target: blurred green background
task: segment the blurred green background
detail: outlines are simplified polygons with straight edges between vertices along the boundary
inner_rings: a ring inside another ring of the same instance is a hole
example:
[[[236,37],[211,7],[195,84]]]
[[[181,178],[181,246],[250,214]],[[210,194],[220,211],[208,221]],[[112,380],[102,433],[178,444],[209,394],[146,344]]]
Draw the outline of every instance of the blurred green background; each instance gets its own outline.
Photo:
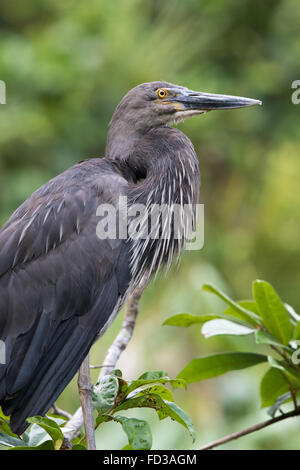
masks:
[[[210,113],[181,124],[180,128],[191,138],[199,157],[202,180],[200,202],[205,204],[205,244],[203,250],[185,252],[181,268],[167,277],[159,276],[145,292],[134,338],[119,364],[126,378],[135,378],[146,370],[164,369],[173,377],[194,357],[220,351],[255,349],[251,339],[213,338],[205,341],[196,327],[182,329],[161,325],[166,318],[178,312],[209,313],[221,309],[221,304],[200,289],[203,282],[212,282],[237,298],[249,298],[252,279],[259,278],[269,280],[288,303],[299,309],[300,210],[299,115],[300,107],[291,103],[291,82],[299,78],[300,33],[300,10],[298,0],[184,0],[122,0],[81,2],[77,0],[9,0],[0,3],[0,78],[7,84],[7,104],[0,107],[0,224],[4,223],[16,207],[44,182],[83,158],[103,155],[109,121],[116,106],[128,89],[144,81],[165,80],[201,91],[241,95],[263,100],[263,107],[225,112]],[[153,411],[134,412],[134,416],[147,416],[152,424],[155,448],[197,448],[206,442],[266,418],[266,410],[260,410],[258,382],[267,366],[263,365],[190,386],[187,392],[176,390],[176,400],[191,416],[196,426],[197,440],[194,445],[180,426],[167,420],[159,423]],[[229,444],[223,448],[287,449],[299,447],[298,421],[286,422]],[[117,425],[105,424],[97,436],[98,448],[121,448],[127,441]],[[92,351],[92,363],[100,364],[109,345],[120,327],[120,317]],[[75,379],[60,398],[59,405],[73,412],[79,404]]]

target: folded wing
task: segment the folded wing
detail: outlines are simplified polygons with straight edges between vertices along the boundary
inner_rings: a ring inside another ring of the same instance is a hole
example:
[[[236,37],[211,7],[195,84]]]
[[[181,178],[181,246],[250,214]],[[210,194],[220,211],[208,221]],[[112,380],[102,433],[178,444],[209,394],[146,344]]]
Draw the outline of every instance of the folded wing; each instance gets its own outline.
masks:
[[[0,366],[0,403],[5,414],[11,415],[11,424],[14,431],[19,434],[25,430],[27,417],[45,413],[75,374],[98,334],[105,326],[123,299],[131,279],[129,264],[129,246],[125,240],[99,239],[95,233],[98,220],[96,213],[99,204],[109,202],[115,205],[118,194],[111,194],[110,178],[119,178],[119,191],[126,191],[126,181],[112,173],[105,162],[87,161],[74,167],[45,185],[19,208],[0,232],[0,339],[6,343],[6,364]]]

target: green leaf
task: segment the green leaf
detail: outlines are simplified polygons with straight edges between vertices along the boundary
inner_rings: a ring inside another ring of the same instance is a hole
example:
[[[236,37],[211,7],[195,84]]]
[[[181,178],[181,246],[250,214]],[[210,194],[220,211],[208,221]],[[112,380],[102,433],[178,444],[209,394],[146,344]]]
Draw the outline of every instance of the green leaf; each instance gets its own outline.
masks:
[[[116,407],[115,412],[117,412],[133,408],[141,408],[145,407],[150,408],[157,410],[158,410],[162,407],[164,407],[164,403],[162,398],[158,395],[154,394],[149,394],[141,395],[126,399],[125,401]]]
[[[128,387],[126,391],[126,395],[128,395],[134,390],[145,385],[159,383],[163,384],[167,383],[171,385],[171,386],[175,388],[182,387],[186,388],[186,383],[184,380],[176,378],[177,379],[170,379],[165,371],[150,371],[143,374],[136,380],[128,382]]]
[[[300,322],[298,322],[295,327],[294,330],[293,339],[296,340],[300,340]]]
[[[279,342],[276,338],[266,331],[259,329],[261,330],[257,330],[255,334],[256,343],[259,344],[268,344],[272,345],[285,349],[290,350],[290,348],[286,346]]]
[[[173,401],[173,396],[170,390],[162,385],[153,385],[149,384],[142,388],[138,388],[132,392],[128,398],[132,398],[136,396],[139,396],[147,394],[156,394],[163,398],[164,399],[169,401]]]
[[[203,380],[217,376],[233,370],[237,370],[249,367],[266,361],[267,357],[259,354],[238,352],[234,352],[230,353],[223,353],[205,357],[198,358],[193,360],[179,373],[178,378],[183,378],[189,383]]]
[[[19,439],[19,436],[12,432],[8,419],[1,413],[2,416],[0,416],[0,432],[6,434],[7,434],[17,439]]]
[[[32,424],[29,428],[24,435],[24,439],[26,439],[26,444],[31,447],[34,447],[38,445],[41,441],[45,439],[45,435],[46,436],[48,437],[48,433],[42,427],[37,424]]]
[[[278,369],[272,367],[267,370],[261,381],[260,388],[261,406],[264,407],[273,405],[277,398],[288,391],[290,386],[288,381],[285,376],[283,372]]]
[[[296,369],[289,365],[285,362],[284,361],[280,361],[269,355],[268,360],[271,366],[286,373],[288,377],[291,381],[294,388],[300,388],[300,372]]]
[[[246,335],[251,334],[257,330],[251,329],[245,326],[223,319],[215,319],[205,323],[202,327],[201,331],[203,335],[207,338],[218,335]]]
[[[259,316],[259,311],[257,305],[255,301],[250,299],[246,299],[246,300],[237,301],[236,303],[241,307],[247,310],[253,312],[258,318]],[[225,311],[226,314],[230,315],[231,307],[228,307]]]
[[[156,394],[146,394],[144,395],[138,396],[126,400],[116,408],[116,412],[133,408],[138,408],[145,407],[155,409],[159,416],[161,420],[162,419],[169,417],[182,425],[189,431],[194,441],[195,435],[192,423],[190,419],[178,406],[173,403],[166,400],[162,399],[162,397]]]
[[[114,375],[109,374],[100,379],[94,388],[93,399],[93,404],[96,409],[102,414],[111,408],[114,404],[118,393],[119,387],[119,383],[118,378]]]
[[[147,371],[137,378],[139,379],[137,380],[154,381],[162,379],[169,379],[167,372],[163,371]]]
[[[8,447],[23,446],[25,445],[25,443],[22,439],[14,437],[11,435],[7,434],[3,432],[0,432],[0,444]]]
[[[186,313],[182,313],[173,316],[166,320],[163,324],[164,325],[168,325],[180,327],[187,327],[193,324],[199,324],[201,325],[206,322],[220,317],[217,315],[193,315]]]
[[[113,375],[119,378],[122,378],[122,374],[121,370],[117,369],[113,369],[110,373],[110,375]]]
[[[261,323],[261,322],[259,318],[259,312],[256,304],[255,301],[251,300],[243,300],[241,301],[236,301],[235,303],[247,311],[252,312],[255,316],[252,322],[248,322],[253,326],[256,326]],[[230,306],[224,310],[223,315],[224,317],[228,318],[233,317],[237,318],[236,315],[236,310],[235,310]]]
[[[22,437],[27,446],[31,447],[35,447],[39,444],[40,444],[44,441],[46,441],[48,437],[48,433],[41,427],[37,424],[32,424],[29,427],[25,432]],[[52,416],[54,415],[47,415],[47,417],[56,422],[56,424],[60,425],[64,423],[65,423],[65,419],[54,417]]]
[[[123,450],[133,450],[132,446],[129,444],[129,443],[125,445],[122,449]]]
[[[291,339],[293,330],[288,313],[283,303],[275,291],[271,284],[265,281],[257,280],[253,282],[253,295],[258,306],[262,318],[266,327],[270,333],[272,335],[285,345],[287,345]]]
[[[108,422],[113,420],[113,416],[106,414],[99,414],[96,418],[96,428],[101,424],[105,422]]]
[[[214,286],[210,284],[203,284],[203,290],[212,293],[216,295],[229,305],[231,308],[230,314],[235,317],[248,323],[255,326],[261,323],[260,319],[254,312],[243,307],[243,305],[235,302],[231,299],[225,294]],[[226,313],[229,311],[227,309]]]
[[[53,441],[54,447],[57,451],[61,447],[64,437],[62,431],[58,424],[53,420],[49,418],[40,416],[37,416],[33,417],[27,418],[27,421],[32,424],[36,424],[43,428],[50,436],[51,437]]]
[[[150,450],[152,446],[152,437],[151,430],[149,425],[146,421],[134,418],[129,418],[115,415],[114,420],[120,423],[122,427],[128,438],[129,445],[131,446],[133,450]]]
[[[37,446],[32,447],[28,446],[18,446],[11,448],[8,449],[11,450],[57,450],[54,446],[54,445],[53,441],[49,440],[46,441]]]
[[[175,403],[164,400],[165,405],[167,405],[167,407],[165,407],[161,410],[159,410],[159,415],[160,419],[165,419],[163,418],[169,417],[174,420],[175,420],[186,428],[189,432],[194,443],[196,436],[194,428],[193,423],[187,414],[179,407]]]

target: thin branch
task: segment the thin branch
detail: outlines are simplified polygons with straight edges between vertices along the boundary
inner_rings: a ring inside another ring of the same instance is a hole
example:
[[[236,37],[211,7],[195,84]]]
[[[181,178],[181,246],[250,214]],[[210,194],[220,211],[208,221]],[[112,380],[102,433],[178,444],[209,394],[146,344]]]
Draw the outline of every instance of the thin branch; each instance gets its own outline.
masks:
[[[83,416],[84,426],[85,430],[86,442],[87,450],[96,450],[95,434],[94,425],[94,415],[93,417],[94,410],[92,402],[93,386],[90,375],[89,360],[89,354],[84,360],[79,370],[78,379],[78,386]]]
[[[108,351],[103,363],[97,382],[105,375],[115,369],[117,361],[118,361],[122,353],[128,345],[132,337],[137,318],[140,298],[148,283],[149,279],[148,273],[146,273],[138,286],[130,296],[128,299],[123,321],[121,329]],[[80,407],[66,424],[63,429],[64,436],[71,441],[76,437],[77,437],[83,424],[83,417],[82,408]]]
[[[249,434],[260,430],[271,425],[292,417],[300,416],[300,408],[298,408],[288,413],[283,414],[278,417],[267,420],[256,425],[251,426],[245,429],[228,435],[222,438],[205,445],[198,450],[205,450],[212,449],[216,447]]]
[[[289,360],[288,356],[276,346],[275,345],[271,345],[271,348],[277,352],[291,367],[293,367],[293,363]]]
[[[297,399],[297,390],[296,390],[292,387],[290,387],[290,391],[294,407],[294,410],[297,410],[298,406]]]
[[[83,424],[83,416],[82,409],[80,406],[75,413],[74,413],[70,419],[62,429],[63,431],[64,437],[70,441],[71,441],[75,438],[80,434],[80,430]]]
[[[72,415],[72,414],[60,408],[55,404],[53,405],[52,406],[53,414],[58,414],[56,415],[62,416],[68,419],[68,420],[71,419]]]
[[[102,368],[107,366],[101,365],[90,365],[90,369],[101,369]],[[111,366],[114,367],[114,365]]]
[[[139,302],[141,298],[142,294],[146,287],[148,282],[148,276],[144,276],[140,283],[128,299],[125,313],[121,329],[114,341],[108,350],[107,354],[102,365],[98,380],[102,378],[103,376],[108,374],[115,368],[116,364],[120,357],[122,353],[127,347],[132,337],[135,326],[138,313],[139,309]]]

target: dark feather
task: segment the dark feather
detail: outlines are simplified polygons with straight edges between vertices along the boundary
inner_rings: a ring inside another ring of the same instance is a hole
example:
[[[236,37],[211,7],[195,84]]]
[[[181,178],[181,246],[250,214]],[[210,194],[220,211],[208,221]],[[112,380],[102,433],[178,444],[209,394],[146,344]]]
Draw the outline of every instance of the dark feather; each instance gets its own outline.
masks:
[[[107,184],[106,179],[115,176],[108,161],[95,159],[82,162],[48,183],[29,198],[15,213],[0,232],[0,336],[7,344],[7,365],[0,365],[0,403],[5,413],[11,415],[12,429],[20,435],[26,427],[25,417],[45,413],[77,371],[95,339],[108,320],[118,301],[125,293],[131,278],[129,267],[129,247],[124,240],[100,240],[96,234],[97,217],[96,212],[99,203],[114,202],[128,183],[119,175],[118,193]]]

